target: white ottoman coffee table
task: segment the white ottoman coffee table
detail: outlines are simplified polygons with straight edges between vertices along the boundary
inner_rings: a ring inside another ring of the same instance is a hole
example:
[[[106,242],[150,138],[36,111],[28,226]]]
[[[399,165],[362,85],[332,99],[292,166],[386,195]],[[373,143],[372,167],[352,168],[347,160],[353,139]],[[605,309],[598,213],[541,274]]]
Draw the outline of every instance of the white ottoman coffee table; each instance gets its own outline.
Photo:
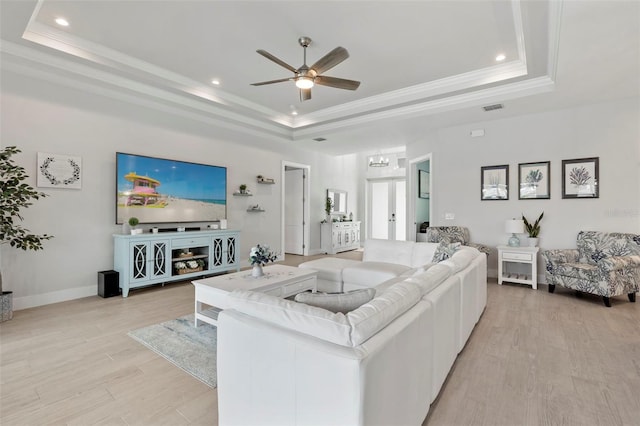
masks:
[[[309,290],[316,292],[317,274],[315,270],[292,267],[278,264],[264,267],[264,276],[257,278],[252,277],[251,270],[247,270],[194,281],[191,282],[195,287],[195,315],[194,324],[196,328],[200,320],[213,325],[217,325],[217,316],[220,311],[229,307],[227,295],[232,291],[236,289],[262,292],[271,295],[284,298]]]
[[[329,292],[343,292],[343,283],[342,270],[346,267],[357,265],[362,263],[362,262],[354,260],[331,257],[324,257],[302,263],[297,267],[305,269],[311,269],[317,271],[317,287],[318,291]]]

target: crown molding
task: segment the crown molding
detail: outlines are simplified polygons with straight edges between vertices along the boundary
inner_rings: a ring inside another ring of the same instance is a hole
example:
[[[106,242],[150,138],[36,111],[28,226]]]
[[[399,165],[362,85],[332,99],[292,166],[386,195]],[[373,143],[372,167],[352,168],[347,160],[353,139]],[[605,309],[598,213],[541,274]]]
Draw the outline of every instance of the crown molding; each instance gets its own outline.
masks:
[[[521,0],[511,0],[514,28],[518,58],[509,62],[397,90],[294,117],[270,109],[211,86],[87,40],[81,39],[37,20],[43,0],[38,0],[23,35],[24,39],[68,54],[62,55],[3,40],[0,47],[3,58],[3,69],[17,70],[26,75],[72,87],[82,86],[85,90],[129,102],[151,106],[204,122],[284,141],[304,139],[310,136],[383,120],[434,114],[494,102],[498,102],[553,90],[557,64],[561,20],[562,0],[548,2],[548,30],[547,75],[542,77],[528,75]]]
[[[181,111],[179,115],[222,127],[243,131],[256,131],[262,135],[276,136],[281,140],[291,140],[291,134],[286,126],[252,118],[247,115],[225,110],[210,102],[205,102],[202,98],[168,91],[91,67],[3,40],[0,47],[2,69],[69,87],[83,90],[115,99],[141,105],[171,107],[165,111]]]
[[[321,134],[325,135],[333,131],[384,120],[430,115],[470,107],[481,106],[487,103],[514,99],[552,91],[555,87],[555,82],[547,76],[527,80],[479,90],[472,92],[433,100],[425,102],[387,110],[352,118],[338,122],[317,125],[293,131],[293,139],[298,140]]]

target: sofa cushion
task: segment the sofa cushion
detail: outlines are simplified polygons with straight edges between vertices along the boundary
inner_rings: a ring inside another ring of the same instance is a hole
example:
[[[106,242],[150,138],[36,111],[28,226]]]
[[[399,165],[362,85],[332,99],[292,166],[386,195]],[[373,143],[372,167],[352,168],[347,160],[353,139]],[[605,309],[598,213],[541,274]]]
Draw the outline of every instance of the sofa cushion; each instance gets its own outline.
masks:
[[[365,261],[367,262],[359,262],[358,264],[344,268],[342,272],[343,282],[363,287],[374,287],[388,280],[397,277],[413,268],[400,264],[381,262]]]
[[[381,295],[377,297],[353,311],[346,314],[347,321],[352,327],[351,339],[353,346],[359,345],[367,340],[385,327],[399,316],[415,305],[420,299],[420,290],[417,285],[413,283],[402,282],[394,285]]]
[[[383,262],[402,265],[409,267],[412,267],[412,260],[413,248],[416,243],[409,241],[394,241],[375,239],[367,239],[364,244],[363,261],[366,262]]]
[[[316,293],[306,292],[300,293],[295,296],[295,301],[301,303],[325,309],[334,312],[338,312],[347,313],[357,308],[373,299],[376,294],[376,290],[372,288],[356,290],[345,293]]]
[[[234,290],[228,294],[229,307],[245,314],[306,334],[334,343],[345,346],[352,346],[351,335],[351,326],[343,313],[333,313],[327,310],[288,300],[258,292],[239,290]]]
[[[439,246],[439,243],[425,242],[416,242],[413,248],[411,264],[412,267],[415,268],[421,267],[432,262],[432,260],[436,251]]]
[[[444,260],[449,259],[458,249],[462,244],[458,242],[452,243],[445,242],[441,242],[436,249],[433,257],[432,262],[440,262]]]
[[[446,265],[440,263],[432,266],[426,271],[422,273],[406,279],[406,282],[416,284],[420,289],[421,296],[427,294],[443,282],[453,274],[452,268]]]
[[[439,263],[452,267],[453,273],[456,273],[466,268],[480,253],[478,250],[470,247],[460,247],[450,258]]]
[[[340,345],[354,347],[360,345],[416,304],[420,299],[420,290],[416,284],[401,282],[388,289],[385,293],[345,315],[341,313],[333,313],[327,310],[268,295],[264,293],[240,290],[235,290],[229,293],[230,308],[259,319]]]

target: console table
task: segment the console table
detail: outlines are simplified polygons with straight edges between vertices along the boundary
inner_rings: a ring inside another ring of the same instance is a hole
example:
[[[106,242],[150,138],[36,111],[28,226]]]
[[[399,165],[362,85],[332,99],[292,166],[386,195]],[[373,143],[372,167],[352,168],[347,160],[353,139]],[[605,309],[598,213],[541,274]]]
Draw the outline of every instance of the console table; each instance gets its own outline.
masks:
[[[360,247],[360,221],[344,222],[321,223],[321,251],[328,254],[337,254],[335,253],[356,249]]]
[[[522,247],[498,246],[498,284],[502,284],[503,280],[516,283],[531,285],[533,289],[537,289],[537,259],[538,247]],[[509,263],[526,265],[527,272],[515,271],[509,271]]]
[[[129,235],[114,234],[114,269],[119,272],[119,285],[122,290],[123,297],[127,297],[130,289],[161,283],[186,280],[205,275],[232,270],[240,271],[239,256],[239,231],[233,230],[219,230],[217,231],[198,231]],[[177,270],[175,266],[177,262],[187,262],[191,260],[196,261],[203,265],[197,268]]]

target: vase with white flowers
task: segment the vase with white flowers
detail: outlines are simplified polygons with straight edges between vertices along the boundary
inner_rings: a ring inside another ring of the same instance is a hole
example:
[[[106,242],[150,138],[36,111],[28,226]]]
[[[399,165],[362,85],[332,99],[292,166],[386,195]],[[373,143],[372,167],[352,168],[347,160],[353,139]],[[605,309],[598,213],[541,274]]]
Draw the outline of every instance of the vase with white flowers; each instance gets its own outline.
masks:
[[[274,262],[277,258],[277,254],[270,250],[269,246],[257,244],[256,246],[251,248],[249,259],[250,262],[253,267],[252,272],[252,276],[257,278],[264,275],[263,266],[270,262]]]

